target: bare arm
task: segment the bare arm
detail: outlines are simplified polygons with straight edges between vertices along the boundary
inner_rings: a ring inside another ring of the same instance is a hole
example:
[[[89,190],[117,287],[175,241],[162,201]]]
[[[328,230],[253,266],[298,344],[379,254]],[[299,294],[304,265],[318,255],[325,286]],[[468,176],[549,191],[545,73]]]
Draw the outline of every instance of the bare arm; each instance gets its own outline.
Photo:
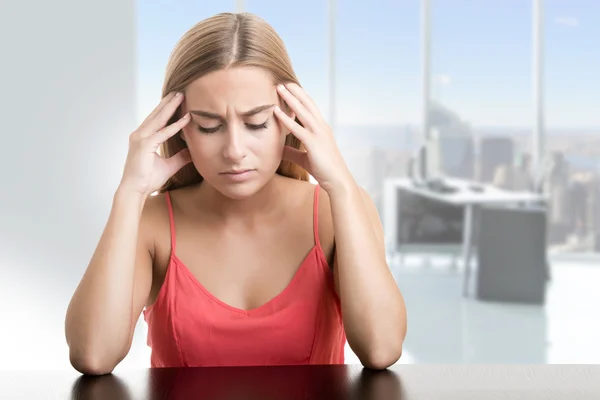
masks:
[[[72,298],[66,314],[65,327],[66,339],[69,346],[71,363],[75,369],[84,374],[109,374],[127,354],[130,348],[135,326],[149,294],[152,281],[152,266],[151,245],[145,235],[140,235],[140,225],[143,232],[150,229],[144,229],[145,222],[141,215],[146,201],[141,196],[123,191],[117,191],[113,200],[113,206],[107,224],[87,269]]]
[[[127,354],[131,345],[135,325],[149,295],[152,283],[153,241],[150,237],[152,221],[148,216],[148,206],[155,201],[148,197],[161,186],[182,167],[191,161],[189,150],[185,149],[167,159],[161,157],[156,153],[160,145],[179,132],[190,122],[189,113],[172,124],[166,125],[184,99],[182,94],[171,93],[163,98],[160,103],[129,138],[129,149],[122,179],[113,199],[113,204],[107,224],[85,273],[70,302],[65,319],[65,333],[70,352],[70,360],[74,368],[85,374],[109,374]]]
[[[401,356],[403,343],[407,329],[406,308],[400,291],[386,262],[382,227],[375,206],[367,193],[352,182],[342,190],[329,192],[336,240],[335,249],[334,276],[341,300],[344,325],[349,344],[364,366],[376,369],[384,369],[396,362]]]
[[[284,147],[283,158],[300,166],[309,172],[329,195],[335,238],[334,276],[337,290],[340,295],[344,328],[350,345],[365,366],[383,370],[398,360],[401,355],[403,342],[406,334],[406,311],[403,298],[386,262],[382,227],[376,210],[369,196],[359,188],[352,176],[336,144],[332,130],[320,113],[314,102],[299,85],[292,83],[277,86],[278,93],[302,124],[298,123],[278,106],[274,107],[274,115],[304,144],[306,151],[290,147]]]

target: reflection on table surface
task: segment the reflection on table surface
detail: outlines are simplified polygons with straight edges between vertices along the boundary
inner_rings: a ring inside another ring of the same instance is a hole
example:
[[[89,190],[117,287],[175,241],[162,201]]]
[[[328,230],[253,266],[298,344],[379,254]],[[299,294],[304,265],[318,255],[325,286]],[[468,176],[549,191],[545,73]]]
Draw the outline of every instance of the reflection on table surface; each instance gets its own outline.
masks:
[[[389,400],[438,399],[484,400],[489,399],[600,399],[600,366],[588,365],[538,365],[416,364],[412,365],[395,365],[388,370],[376,371],[365,369],[358,365],[258,367],[175,368],[120,371],[110,375],[96,377],[75,375],[72,371],[0,371],[0,399],[108,399],[113,400],[154,399],[214,399],[218,400],[255,399],[267,400],[324,399],[330,400],[343,399]]]
[[[159,399],[191,399],[196,398],[219,399],[396,399],[401,397],[401,388],[398,373],[391,370],[375,371],[356,366],[346,365],[333,366],[248,367],[182,368],[152,369],[135,376],[136,382],[132,382],[133,376],[106,375],[98,377],[82,376],[75,382],[72,392],[72,399],[136,399],[140,398]]]

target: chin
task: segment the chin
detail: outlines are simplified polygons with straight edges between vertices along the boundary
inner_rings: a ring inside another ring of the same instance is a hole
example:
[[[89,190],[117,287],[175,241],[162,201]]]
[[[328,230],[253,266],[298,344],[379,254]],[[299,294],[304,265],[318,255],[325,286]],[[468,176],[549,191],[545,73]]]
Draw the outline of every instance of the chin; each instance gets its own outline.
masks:
[[[220,185],[215,188],[220,192],[220,193],[229,198],[235,200],[243,200],[251,197],[261,189],[255,184],[240,184],[232,185]]]
[[[212,185],[223,195],[234,200],[243,200],[251,197],[261,190],[267,182],[263,179],[258,178],[242,182],[227,182],[219,179]]]

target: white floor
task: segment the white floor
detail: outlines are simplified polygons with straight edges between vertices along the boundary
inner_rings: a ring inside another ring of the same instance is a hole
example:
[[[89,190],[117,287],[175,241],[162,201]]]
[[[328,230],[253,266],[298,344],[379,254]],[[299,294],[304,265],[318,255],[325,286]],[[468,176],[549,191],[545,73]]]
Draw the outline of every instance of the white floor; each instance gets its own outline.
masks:
[[[408,331],[402,363],[600,363],[600,265],[587,262],[552,262],[552,279],[548,285],[546,306],[536,306],[484,302],[462,297],[462,271],[451,268],[449,260],[443,256],[428,262],[422,257],[406,257],[404,267],[393,263],[391,267],[405,298],[408,315]]]

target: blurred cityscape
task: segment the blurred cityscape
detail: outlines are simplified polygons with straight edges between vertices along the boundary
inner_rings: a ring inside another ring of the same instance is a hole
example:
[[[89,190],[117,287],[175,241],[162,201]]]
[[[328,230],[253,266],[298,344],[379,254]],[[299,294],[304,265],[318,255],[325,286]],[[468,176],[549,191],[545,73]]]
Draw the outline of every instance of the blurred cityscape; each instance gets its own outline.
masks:
[[[536,179],[540,190],[547,195],[549,200],[548,243],[550,252],[600,252],[600,129],[549,129],[545,137],[547,153],[542,171],[533,171],[531,167],[531,128],[473,128],[457,114],[437,104],[432,110],[432,119],[439,133],[441,169],[437,172],[441,176],[460,178],[490,184],[509,190],[527,191],[536,189]],[[339,126],[337,130],[337,139],[348,164],[359,184],[369,191],[381,214],[382,206],[383,181],[387,178],[408,176],[410,162],[418,151],[423,140],[420,126],[405,125],[384,127]]]

